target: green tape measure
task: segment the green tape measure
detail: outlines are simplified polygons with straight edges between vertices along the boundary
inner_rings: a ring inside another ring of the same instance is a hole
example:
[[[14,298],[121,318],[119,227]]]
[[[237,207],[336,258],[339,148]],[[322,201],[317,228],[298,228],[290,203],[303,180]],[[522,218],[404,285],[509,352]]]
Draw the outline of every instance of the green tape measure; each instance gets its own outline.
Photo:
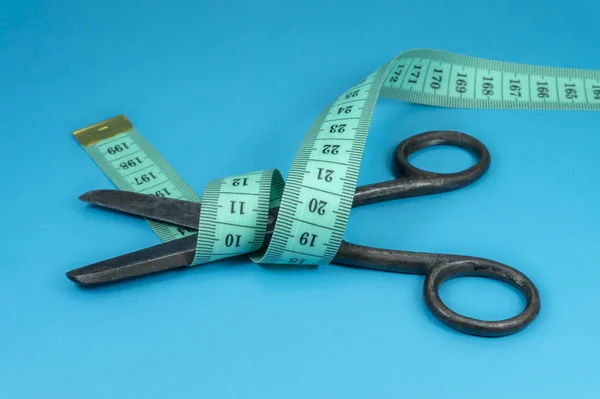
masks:
[[[600,71],[533,66],[488,60],[427,49],[408,51],[400,54],[342,94],[323,110],[309,129],[294,159],[285,184],[278,170],[262,171],[213,180],[205,187],[196,254],[193,265],[253,251],[252,260],[258,263],[301,264],[311,265],[329,263],[335,255],[343,237],[349,216],[365,143],[376,101],[380,96],[433,106],[469,108],[600,110]],[[74,132],[75,136],[92,158],[119,189],[191,201],[202,200],[155,149],[150,145],[123,115]],[[192,233],[183,229],[163,223],[148,221],[162,241],[169,241]],[[265,236],[268,208],[280,207],[275,228],[268,249],[257,253]]]
[[[267,226],[269,208],[279,206],[284,186],[283,178],[277,170],[268,170],[226,178],[213,180],[207,184],[202,201],[202,210],[199,223],[197,247],[192,266],[228,257],[257,251],[261,246],[264,240]]]

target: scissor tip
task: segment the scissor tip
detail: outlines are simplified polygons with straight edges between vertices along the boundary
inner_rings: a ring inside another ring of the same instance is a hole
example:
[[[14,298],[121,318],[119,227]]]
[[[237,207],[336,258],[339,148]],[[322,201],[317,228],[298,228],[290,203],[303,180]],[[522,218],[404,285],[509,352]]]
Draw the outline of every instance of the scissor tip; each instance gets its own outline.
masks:
[[[82,276],[77,273],[73,270],[66,273],[67,278],[72,281],[77,283],[84,284],[85,284],[85,281],[81,278]]]
[[[103,193],[109,190],[92,190],[80,195],[78,199],[85,202],[91,202],[96,198],[102,195],[102,193]]]
[[[79,196],[78,199],[85,202],[89,202],[90,197],[90,193],[88,192],[89,193],[85,193]]]
[[[86,268],[83,268],[72,270],[66,273],[66,277],[70,280],[81,285],[86,286],[92,286],[97,284],[101,284],[107,281],[103,277],[103,273],[96,273],[90,272],[83,270],[81,270]]]

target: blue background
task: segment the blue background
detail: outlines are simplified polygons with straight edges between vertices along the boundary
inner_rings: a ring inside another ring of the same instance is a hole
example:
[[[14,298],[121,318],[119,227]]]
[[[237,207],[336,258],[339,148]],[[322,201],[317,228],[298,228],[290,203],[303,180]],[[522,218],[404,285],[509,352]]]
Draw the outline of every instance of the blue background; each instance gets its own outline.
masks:
[[[568,7],[552,1],[305,1],[188,1],[2,1],[0,8],[0,204],[0,398],[366,398],[459,398],[594,397],[598,395],[598,279],[600,275],[598,154],[600,112],[577,112],[438,109],[383,99],[377,106],[358,184],[391,179],[390,159],[396,144],[408,136],[431,129],[458,129],[482,139],[492,153],[492,167],[483,179],[471,187],[445,194],[378,204],[353,210],[346,234],[347,241],[380,247],[477,255],[515,266],[533,279],[542,294],[542,313],[524,332],[498,340],[461,335],[443,326],[428,313],[421,296],[423,277],[325,266],[315,270],[270,271],[242,258],[85,291],[66,279],[65,271],[160,242],[143,220],[89,207],[76,198],[88,190],[114,187],[71,136],[72,131],[123,112],[199,193],[212,178],[275,167],[286,173],[306,130],[324,105],[398,53],[411,48],[435,48],[499,60],[565,67],[600,68],[597,18],[600,6],[596,0],[570,2]],[[470,316],[492,319],[515,315],[525,303],[517,293],[499,283],[467,278],[446,283],[441,294],[450,306]],[[414,164],[439,171],[459,170],[474,161],[461,151],[441,148],[416,155]]]

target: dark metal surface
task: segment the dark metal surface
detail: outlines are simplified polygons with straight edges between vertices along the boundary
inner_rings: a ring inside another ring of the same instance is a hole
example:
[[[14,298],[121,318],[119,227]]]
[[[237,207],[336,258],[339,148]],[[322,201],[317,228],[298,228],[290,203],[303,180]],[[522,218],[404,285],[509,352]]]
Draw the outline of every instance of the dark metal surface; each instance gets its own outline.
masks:
[[[488,259],[456,255],[436,254],[374,248],[342,242],[333,263],[348,266],[393,272],[425,275],[424,295],[427,306],[435,317],[450,327],[464,333],[482,336],[504,336],[520,331],[534,320],[540,311],[540,301],[539,294],[533,282],[516,269]],[[484,145],[475,138],[459,132],[435,131],[413,136],[402,142],[395,151],[394,163],[398,179],[356,188],[353,207],[396,199],[444,192],[457,189],[473,183],[487,171],[490,163],[490,155]],[[511,285],[524,294],[527,303],[524,310],[517,316],[500,321],[487,321],[466,317],[450,310],[439,298],[439,287],[444,281],[463,276],[475,276],[495,279]],[[193,261],[196,245],[196,235],[183,238],[67,272],[67,276],[73,281],[86,285],[103,284],[189,265]],[[80,199],[101,206],[191,228],[196,230],[201,210],[200,204],[114,190],[98,190],[84,194]],[[451,145],[468,150],[478,158],[478,163],[463,171],[447,174],[424,171],[411,165],[408,160],[410,154],[420,149],[435,145]],[[268,230],[262,248],[266,248],[270,241],[278,210],[273,208],[269,213]]]

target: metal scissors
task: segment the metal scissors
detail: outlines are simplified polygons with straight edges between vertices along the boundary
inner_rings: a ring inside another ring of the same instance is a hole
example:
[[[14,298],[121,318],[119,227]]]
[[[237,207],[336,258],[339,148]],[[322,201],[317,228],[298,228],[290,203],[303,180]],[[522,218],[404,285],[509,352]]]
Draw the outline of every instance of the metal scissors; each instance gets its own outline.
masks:
[[[467,256],[414,252],[368,247],[343,241],[332,263],[347,266],[393,272],[425,275],[424,298],[428,308],[436,318],[455,330],[468,334],[491,337],[503,336],[516,333],[531,323],[540,312],[540,298],[537,288],[527,276],[512,267],[487,259]],[[456,131],[430,131],[410,137],[399,144],[394,153],[394,165],[398,178],[388,181],[355,188],[353,207],[385,201],[444,192],[464,187],[476,181],[489,169],[490,155],[486,147],[474,137]],[[197,233],[186,237],[161,244],[67,272],[67,277],[73,281],[85,285],[103,284],[186,266],[192,263],[196,248]],[[506,283],[518,289],[526,297],[526,306],[520,314],[504,320],[490,321],[466,317],[451,310],[442,301],[439,294],[439,287],[444,281],[462,276],[474,276],[495,279]],[[117,190],[95,190],[84,194],[79,199],[92,204],[195,230],[201,213],[201,204],[197,203]],[[470,151],[478,160],[476,164],[460,172],[454,173],[434,173],[417,168],[409,163],[408,156],[418,150],[437,145],[450,145]],[[270,240],[279,208],[274,208],[269,211],[268,230],[261,248],[266,248]]]

